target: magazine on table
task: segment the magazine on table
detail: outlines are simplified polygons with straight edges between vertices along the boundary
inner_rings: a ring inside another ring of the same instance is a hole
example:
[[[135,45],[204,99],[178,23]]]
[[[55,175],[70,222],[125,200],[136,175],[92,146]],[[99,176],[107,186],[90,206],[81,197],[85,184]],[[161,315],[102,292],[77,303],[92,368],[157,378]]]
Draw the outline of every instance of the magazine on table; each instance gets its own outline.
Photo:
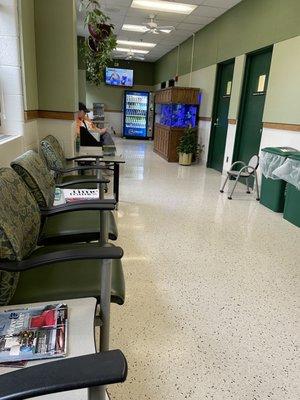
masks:
[[[0,363],[18,363],[22,361],[45,359],[65,356],[67,348],[67,332],[68,310],[66,304],[55,304],[42,307],[34,307],[12,310],[8,310],[0,313]]]

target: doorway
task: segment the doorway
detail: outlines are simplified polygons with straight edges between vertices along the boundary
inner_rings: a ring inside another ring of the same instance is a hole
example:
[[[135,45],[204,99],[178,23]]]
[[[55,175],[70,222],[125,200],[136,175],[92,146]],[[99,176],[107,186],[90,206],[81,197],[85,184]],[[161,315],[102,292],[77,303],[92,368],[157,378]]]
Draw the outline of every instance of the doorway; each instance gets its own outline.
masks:
[[[212,124],[210,139],[209,152],[207,166],[216,170],[222,173],[228,125],[228,115],[230,100],[233,75],[234,65],[234,60],[230,60],[226,62],[218,65],[217,76],[217,80],[214,100]]]
[[[247,56],[242,95],[235,142],[233,161],[241,160],[247,163],[251,157],[259,152],[262,133],[262,121],[266,94],[268,83],[270,67],[272,55],[272,47],[254,53]]]

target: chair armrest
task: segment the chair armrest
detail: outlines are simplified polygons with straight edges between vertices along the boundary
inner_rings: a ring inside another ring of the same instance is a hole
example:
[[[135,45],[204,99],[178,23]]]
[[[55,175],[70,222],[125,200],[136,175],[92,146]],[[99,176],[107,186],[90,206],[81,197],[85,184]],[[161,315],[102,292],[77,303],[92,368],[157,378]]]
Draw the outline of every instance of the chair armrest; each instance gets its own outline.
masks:
[[[103,184],[107,184],[111,181],[109,180],[104,178],[98,179],[90,177],[92,178],[90,179],[82,179],[74,180],[69,182],[61,183],[57,183],[55,187],[64,188],[71,186],[73,186],[79,184],[90,183]]]
[[[256,169],[251,166],[246,165],[242,167],[238,172],[239,176],[244,170],[248,170],[249,168],[253,170],[250,172],[251,171],[246,171],[250,174],[252,174],[255,170]]]
[[[87,200],[83,201],[78,201],[64,204],[48,208],[40,208],[41,213],[42,217],[51,217],[51,216],[65,213],[69,212],[80,211],[92,210],[103,211],[107,211],[114,210],[116,204],[115,200]]]
[[[34,255],[22,261],[0,261],[0,270],[11,272],[20,272],[55,263],[79,260],[98,259],[96,260],[111,259],[121,259],[123,255],[123,249],[110,244],[108,247],[100,247],[98,243],[92,244],[85,244],[76,244],[71,248],[67,248],[63,250],[51,251],[51,246],[47,247],[48,252],[41,254]]]
[[[123,354],[119,349],[111,351],[71,358],[58,361],[49,362],[7,373],[0,376],[0,400],[18,400],[54,393],[91,387],[117,383],[125,381],[127,376],[127,363]]]
[[[230,170],[232,170],[232,168],[236,165],[241,164],[245,166],[246,166],[245,162],[241,161],[237,161],[235,162],[231,165]]]
[[[66,161],[74,161],[78,160],[80,161],[82,159],[88,159],[86,158],[96,159],[103,158],[103,155],[80,155],[82,156],[77,156],[69,158],[66,158]]]
[[[59,173],[61,174],[65,174],[70,172],[79,171],[79,172],[81,171],[94,170],[98,170],[105,169],[105,167],[101,165],[93,165],[89,166],[80,166],[72,167],[64,169],[53,169],[54,171]]]

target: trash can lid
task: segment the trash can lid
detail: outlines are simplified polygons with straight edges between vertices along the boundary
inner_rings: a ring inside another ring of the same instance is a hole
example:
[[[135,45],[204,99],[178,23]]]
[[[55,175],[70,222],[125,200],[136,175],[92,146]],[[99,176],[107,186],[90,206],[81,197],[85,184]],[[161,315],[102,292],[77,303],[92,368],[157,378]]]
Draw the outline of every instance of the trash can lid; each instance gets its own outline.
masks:
[[[289,159],[291,159],[295,160],[300,161],[300,151],[298,151],[294,154],[289,156]]]
[[[262,151],[278,155],[285,157],[291,156],[295,154],[296,153],[300,153],[298,150],[290,147],[265,147],[267,148],[263,148]]]

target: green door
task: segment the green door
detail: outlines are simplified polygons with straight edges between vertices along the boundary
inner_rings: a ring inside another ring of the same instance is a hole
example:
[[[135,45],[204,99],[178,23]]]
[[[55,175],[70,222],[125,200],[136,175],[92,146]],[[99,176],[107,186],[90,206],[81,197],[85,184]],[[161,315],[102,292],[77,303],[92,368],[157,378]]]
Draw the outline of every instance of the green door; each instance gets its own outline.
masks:
[[[268,49],[252,55],[248,55],[246,65],[240,113],[238,121],[234,153],[234,161],[240,160],[247,163],[254,154],[258,154],[261,140],[262,130],[262,120],[270,68],[272,53],[272,48],[268,48]]]
[[[214,108],[210,141],[208,162],[207,166],[216,170],[222,172],[228,125],[228,114],[230,99],[233,74],[234,64],[234,60],[226,63],[219,64],[218,69],[216,90],[214,100]]]

